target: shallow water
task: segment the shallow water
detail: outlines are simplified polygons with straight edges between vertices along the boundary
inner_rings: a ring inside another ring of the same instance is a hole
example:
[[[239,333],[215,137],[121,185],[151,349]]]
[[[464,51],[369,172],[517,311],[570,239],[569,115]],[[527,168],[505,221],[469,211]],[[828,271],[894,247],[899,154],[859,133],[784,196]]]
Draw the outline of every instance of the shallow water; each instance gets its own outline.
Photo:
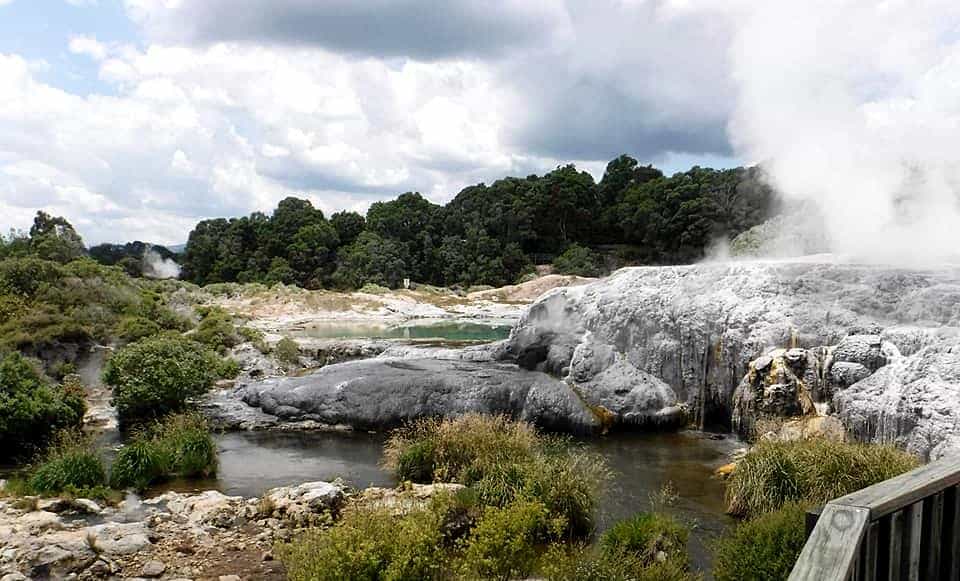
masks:
[[[732,447],[732,443],[711,441],[701,434],[685,433],[674,434],[622,434],[583,441],[586,447],[603,455],[614,472],[614,479],[603,501],[600,523],[601,528],[651,507],[651,498],[669,483],[678,495],[676,501],[665,509],[692,528],[690,550],[694,564],[700,568],[709,568],[710,559],[706,544],[732,522],[723,513],[723,483],[711,476],[715,467],[725,461],[725,451]],[[156,493],[170,489],[188,491],[216,488],[228,494],[255,497],[274,487],[315,480],[329,481],[339,477],[356,487],[396,485],[395,479],[379,468],[384,436],[367,434],[255,432],[229,432],[217,436],[220,459],[219,474],[216,480],[171,482],[151,492]]]
[[[437,322],[424,321],[394,325],[386,325],[374,323],[346,322],[318,322],[299,328],[290,330],[288,334],[294,337],[325,339],[350,339],[357,338],[380,339],[438,340],[453,341],[488,342],[507,338],[512,327],[508,324],[488,324],[473,322],[453,322],[449,321]]]

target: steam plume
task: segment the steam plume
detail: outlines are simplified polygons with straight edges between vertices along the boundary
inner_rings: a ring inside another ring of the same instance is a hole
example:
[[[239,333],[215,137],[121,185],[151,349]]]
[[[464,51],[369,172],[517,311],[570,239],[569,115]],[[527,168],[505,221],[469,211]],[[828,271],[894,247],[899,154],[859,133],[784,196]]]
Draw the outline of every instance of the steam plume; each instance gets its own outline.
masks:
[[[730,60],[739,98],[729,132],[736,148],[744,158],[763,164],[773,184],[788,201],[814,202],[821,210],[832,251],[855,260],[906,263],[951,261],[960,256],[960,2],[953,0],[702,0],[674,1],[673,6],[685,10],[716,9],[726,15],[734,14]]]
[[[162,279],[173,278],[179,278],[181,267],[173,259],[165,259],[155,250],[149,246],[144,252],[142,263],[143,276],[150,278]]]

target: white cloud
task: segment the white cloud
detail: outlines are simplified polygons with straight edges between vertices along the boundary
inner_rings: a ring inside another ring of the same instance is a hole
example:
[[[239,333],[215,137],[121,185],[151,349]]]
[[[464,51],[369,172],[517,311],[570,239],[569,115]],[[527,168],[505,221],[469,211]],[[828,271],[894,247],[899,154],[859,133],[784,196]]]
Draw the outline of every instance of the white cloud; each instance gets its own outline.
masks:
[[[71,52],[75,54],[85,54],[98,61],[103,60],[107,54],[107,49],[105,45],[97,41],[95,38],[83,36],[72,36],[69,41],[68,47]]]

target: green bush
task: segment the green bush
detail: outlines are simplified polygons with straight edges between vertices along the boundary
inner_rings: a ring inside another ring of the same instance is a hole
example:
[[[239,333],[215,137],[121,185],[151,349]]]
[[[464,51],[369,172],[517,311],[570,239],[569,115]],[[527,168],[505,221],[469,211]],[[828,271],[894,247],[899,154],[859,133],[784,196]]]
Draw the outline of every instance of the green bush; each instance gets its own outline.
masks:
[[[586,277],[596,277],[601,275],[604,271],[603,261],[601,257],[591,250],[574,242],[563,253],[554,260],[553,264],[556,271],[562,274],[567,274]]]
[[[750,517],[778,509],[786,502],[795,501],[823,503],[911,470],[919,464],[916,458],[891,446],[871,444],[834,442],[822,438],[787,442],[761,441],[739,462],[728,483],[727,492],[728,512],[736,516]]]
[[[700,576],[690,572],[686,563],[686,558],[668,558],[662,561],[648,563],[631,553],[610,553],[596,550],[590,547],[553,545],[545,553],[541,560],[540,575],[549,581],[698,581]]]
[[[349,511],[333,526],[327,529],[311,529],[290,543],[278,546],[278,552],[291,581],[326,581],[381,580],[410,581],[448,578],[449,555],[443,533],[447,502],[436,499],[426,510],[415,511],[403,516],[395,516],[385,509],[361,508]]]
[[[534,500],[544,504],[553,519],[561,519],[566,525],[557,533],[567,538],[588,536],[595,529],[595,516],[600,492],[610,475],[602,458],[571,445],[566,439],[542,436],[529,424],[512,420],[504,416],[488,416],[471,414],[450,420],[423,419],[393,432],[385,448],[384,465],[395,472],[399,479],[420,482],[456,482],[473,487],[482,505],[505,506],[517,500]]]
[[[539,502],[519,500],[504,507],[487,507],[479,521],[466,540],[463,559],[463,569],[479,578],[508,580],[517,577],[524,578],[532,572],[536,563],[538,541],[548,536],[547,532],[551,525],[547,508]]]
[[[617,523],[603,535],[600,542],[603,552],[614,556],[626,553],[639,557],[644,564],[650,564],[656,561],[658,553],[662,552],[669,558],[684,561],[686,557],[687,529],[671,516],[658,513],[639,513],[633,517]]]
[[[469,485],[481,479],[486,472],[499,465],[529,461],[542,440],[531,425],[524,422],[516,422],[505,416],[487,416],[479,414],[469,414],[452,420],[426,419],[416,421],[392,433],[385,447],[384,463],[387,468],[397,472],[400,459],[412,446],[420,447],[420,460],[424,465],[417,469],[425,477],[417,482],[458,482]],[[412,459],[408,453],[405,470],[413,470],[409,465]]]
[[[269,352],[269,347],[266,342],[264,333],[257,329],[250,327],[240,327],[238,330],[239,335],[246,341],[251,343],[257,350],[264,354]]]
[[[805,505],[797,503],[786,503],[780,509],[741,523],[731,532],[720,538],[716,546],[713,573],[717,581],[774,581],[787,579],[805,543]]]
[[[168,413],[183,410],[188,399],[198,396],[206,392],[217,378],[219,358],[194,341],[178,336],[159,336],[137,342],[120,349],[108,360],[103,375],[104,381],[113,387],[113,403],[122,422],[162,416]]]
[[[128,444],[121,448],[111,468],[110,480],[113,487],[143,489],[155,482],[174,477],[192,478],[207,477],[216,473],[218,459],[217,450],[206,421],[197,413],[184,413],[170,416],[138,432]]]
[[[227,349],[235,346],[241,342],[242,338],[238,332],[232,316],[221,308],[208,308],[200,310],[201,320],[195,332],[191,338],[219,352],[223,352]]]
[[[26,456],[44,446],[54,434],[61,429],[80,426],[85,410],[85,402],[82,390],[69,386],[54,386],[45,381],[40,372],[18,353],[11,353],[0,359],[0,456],[5,458]]]
[[[124,343],[130,343],[160,334],[162,330],[160,325],[151,320],[141,317],[125,317],[119,322],[115,331],[116,337]]]
[[[298,343],[290,338],[284,337],[277,344],[275,348],[275,354],[278,360],[289,365],[298,365],[300,361],[300,351]]]
[[[103,464],[89,437],[84,436],[79,430],[67,430],[58,435],[55,442],[46,453],[41,463],[33,470],[28,482],[29,488],[37,494],[56,494],[66,492],[79,493],[102,486],[107,483]]]

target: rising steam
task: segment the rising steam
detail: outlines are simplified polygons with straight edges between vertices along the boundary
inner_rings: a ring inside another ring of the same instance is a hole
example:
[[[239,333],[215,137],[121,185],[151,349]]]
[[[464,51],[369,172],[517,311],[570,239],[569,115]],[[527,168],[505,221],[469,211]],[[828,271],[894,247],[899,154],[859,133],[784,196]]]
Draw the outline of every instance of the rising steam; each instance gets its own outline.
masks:
[[[744,158],[762,164],[775,187],[788,202],[801,201],[818,205],[832,252],[857,260],[904,263],[954,261],[960,256],[960,3],[955,0],[722,0],[683,3],[682,10],[714,9],[726,15],[735,12],[730,60],[739,98],[729,132],[735,147]]]
[[[165,259],[155,250],[151,247],[147,247],[144,253],[142,261],[142,269],[144,277],[159,279],[178,278],[180,274],[181,268],[173,259]]]

